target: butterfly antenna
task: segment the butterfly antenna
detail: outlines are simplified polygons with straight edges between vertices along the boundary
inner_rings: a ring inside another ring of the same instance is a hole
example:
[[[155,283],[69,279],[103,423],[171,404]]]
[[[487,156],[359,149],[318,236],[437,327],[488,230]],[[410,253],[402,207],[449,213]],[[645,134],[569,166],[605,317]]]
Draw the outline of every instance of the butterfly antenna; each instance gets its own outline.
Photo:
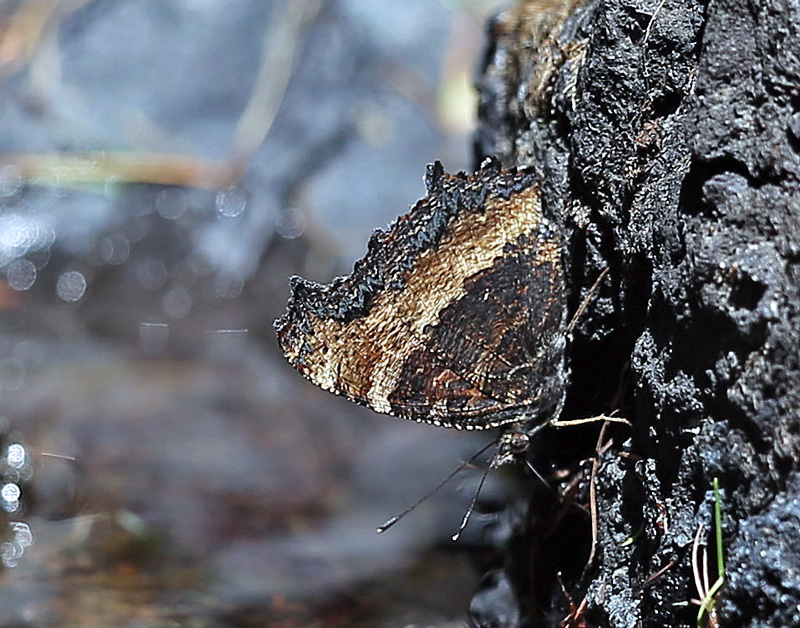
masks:
[[[456,469],[449,474],[434,488],[410,506],[398,514],[394,516],[377,528],[377,533],[382,533],[389,529],[418,506],[436,493],[459,472],[470,465],[491,446],[496,445],[496,441],[492,441],[483,447],[466,461],[461,463]],[[478,490],[479,492],[486,474],[484,473]],[[459,531],[459,535],[466,523],[465,521]],[[473,509],[475,499],[473,503],[470,507],[470,511]],[[476,493],[475,500],[478,498]]]
[[[463,516],[461,523],[456,533],[451,536],[452,541],[458,541],[463,531],[466,527],[477,502],[477,500],[483,487],[489,470],[493,467],[487,466],[482,475],[475,493],[468,509]]]

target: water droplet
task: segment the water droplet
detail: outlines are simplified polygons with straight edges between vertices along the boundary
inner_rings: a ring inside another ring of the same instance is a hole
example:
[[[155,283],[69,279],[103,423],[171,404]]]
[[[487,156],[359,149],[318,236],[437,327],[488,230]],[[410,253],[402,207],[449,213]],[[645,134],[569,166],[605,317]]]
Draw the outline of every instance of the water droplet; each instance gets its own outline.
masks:
[[[81,299],[85,292],[87,285],[85,277],[80,272],[74,271],[66,271],[60,275],[57,282],[56,291],[57,295],[63,300],[69,302],[75,302]]]
[[[156,353],[163,352],[167,347],[169,336],[169,326],[163,323],[141,322],[139,328],[139,339],[142,350],[147,353]]]
[[[180,319],[184,317],[190,312],[192,305],[192,298],[188,291],[183,286],[177,286],[168,291],[162,299],[162,307],[165,314],[172,319]]]
[[[184,192],[178,188],[168,188],[160,191],[155,200],[155,209],[164,219],[173,220],[178,218],[184,214],[188,205],[186,196]]]
[[[245,328],[240,329],[224,329],[210,330],[206,331],[205,336],[208,348],[208,355],[224,360],[238,361],[245,350],[249,339],[249,331]]]
[[[233,218],[239,216],[245,210],[247,203],[247,195],[245,191],[237,187],[229,187],[219,191],[216,196],[216,211],[221,218]]]
[[[35,265],[30,261],[26,259],[20,259],[11,263],[6,270],[6,275],[9,286],[13,289],[19,291],[24,291],[29,289],[34,283],[36,279],[37,273]]]

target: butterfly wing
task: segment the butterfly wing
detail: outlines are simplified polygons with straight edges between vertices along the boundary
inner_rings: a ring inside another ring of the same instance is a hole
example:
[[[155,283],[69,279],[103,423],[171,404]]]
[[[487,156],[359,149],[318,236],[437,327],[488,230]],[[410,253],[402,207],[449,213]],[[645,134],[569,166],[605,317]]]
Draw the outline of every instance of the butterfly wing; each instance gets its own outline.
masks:
[[[378,232],[370,239],[367,255],[355,265],[353,273],[324,286],[294,277],[287,312],[276,323],[279,345],[290,363],[309,380],[325,389],[386,414],[455,428],[482,429],[518,420],[521,413],[536,414],[559,402],[551,382],[564,371],[564,281],[560,255],[561,232],[541,213],[539,186],[532,172],[502,171],[492,162],[473,175],[446,175],[438,163],[429,168],[426,180],[428,195],[384,232]]]

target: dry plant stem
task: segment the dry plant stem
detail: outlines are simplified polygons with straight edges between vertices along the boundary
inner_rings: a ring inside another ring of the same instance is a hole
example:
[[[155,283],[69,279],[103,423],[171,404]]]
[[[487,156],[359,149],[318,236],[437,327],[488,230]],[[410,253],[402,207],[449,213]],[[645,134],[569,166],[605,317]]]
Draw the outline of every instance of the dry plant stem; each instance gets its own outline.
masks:
[[[678,561],[676,560],[671,560],[665,565],[649,576],[645,579],[642,586],[646,586],[659,578],[670,569],[676,565]]]
[[[596,556],[598,537],[597,505],[596,478],[599,467],[600,456],[602,454],[605,435],[609,423],[607,420],[601,428],[596,447],[596,455],[592,462],[592,467],[590,479],[590,504],[592,537],[592,544],[590,554],[587,562],[587,566],[593,563]]]
[[[710,591],[710,584],[708,576],[708,552],[704,547],[704,551],[702,553],[702,567],[701,574],[703,578],[703,584],[705,593],[706,591],[706,596],[708,595],[708,591]]]
[[[618,408],[621,403],[626,391],[627,383],[627,375],[630,368],[630,361],[626,361],[620,372],[618,385],[614,395],[609,405],[611,408]],[[616,410],[613,410],[610,415],[615,415]]]
[[[695,586],[699,596],[700,600],[692,600],[693,603],[701,604],[701,600],[705,597],[705,593],[707,590],[704,586],[703,579],[700,574],[699,561],[699,553],[701,544],[701,540],[705,530],[704,526],[700,524],[696,533],[695,536],[692,547],[692,570]]]
[[[719,624],[714,607],[715,597],[724,583],[724,564],[722,558],[722,551],[720,525],[719,499],[717,482],[715,478],[715,514],[717,541],[718,565],[717,563],[718,579],[711,585],[708,570],[708,554],[704,540],[703,540],[706,532],[704,524],[700,524],[694,538],[692,549],[692,569],[694,582],[699,598],[690,600],[690,602],[699,606],[697,618],[697,626],[701,627],[704,614],[709,627],[718,628]]]
[[[610,270],[606,267],[599,275],[583,299],[567,327],[565,333],[568,337],[571,334],[575,326],[590,302],[599,288],[601,283]]]
[[[34,183],[64,186],[113,182],[128,183],[149,183],[165,185],[178,185],[212,190],[232,185],[239,179],[239,173],[223,163],[202,159],[187,155],[148,153],[101,153],[59,155],[55,154],[0,154],[0,167],[9,166],[17,169],[20,175]]]
[[[568,420],[552,420],[549,424],[554,427],[568,427],[586,424],[601,421],[612,423],[620,423],[629,426],[633,425],[628,420],[621,417],[616,417],[612,415],[598,415],[580,419]]]
[[[46,38],[46,33],[57,28],[56,19],[60,20],[95,0],[25,0],[19,4],[6,22],[0,26],[0,83],[23,68],[35,55],[41,41]],[[0,1],[0,8],[8,2]]]
[[[208,160],[190,155],[140,152],[99,152],[75,154],[0,153],[0,167],[13,166],[26,179],[38,184],[64,186],[104,183],[115,180],[121,183],[146,183],[183,186],[214,190],[236,184],[268,133],[285,95],[297,53],[302,30],[318,13],[322,5],[321,0],[285,0],[280,14],[274,19],[265,34],[259,73],[248,103],[239,119],[225,161]],[[23,4],[0,37],[0,66],[27,60],[58,4],[58,0],[42,0],[35,3]],[[20,33],[16,38],[9,38],[8,32]]]
[[[58,8],[59,0],[40,0],[21,3],[0,30],[0,71],[2,71],[2,78],[6,78],[21,68],[32,56],[48,23]]]
[[[315,18],[322,5],[321,0],[285,0],[280,14],[271,21],[271,26],[265,33],[258,76],[249,100],[238,121],[229,149],[226,161],[235,169],[244,169],[265,139],[277,114],[286,92],[299,45],[300,35],[304,26]]]
[[[555,532],[554,531],[558,529],[568,512],[568,506],[576,507],[585,514],[590,515],[588,509],[582,505],[575,502],[575,495],[583,478],[583,471],[581,470],[573,477],[559,495],[559,500],[561,505],[550,522],[544,534],[545,539]]]
[[[576,626],[575,621],[581,618],[588,604],[588,597],[585,595],[580,604],[576,605],[572,597],[563,583],[560,571],[556,575],[559,585],[567,607],[568,613],[566,617],[560,621],[559,626],[563,628],[570,626]]]
[[[584,597],[580,604],[566,617],[560,622],[560,626],[566,627],[571,626],[577,626],[576,621],[580,620],[585,610],[588,605],[588,598]]]
[[[657,16],[664,6],[666,0],[660,0],[659,4],[656,8],[648,23],[642,42],[642,69],[644,70],[643,75],[645,82],[649,89],[649,78],[646,71],[647,63],[647,48],[646,44],[649,39],[653,25]]]

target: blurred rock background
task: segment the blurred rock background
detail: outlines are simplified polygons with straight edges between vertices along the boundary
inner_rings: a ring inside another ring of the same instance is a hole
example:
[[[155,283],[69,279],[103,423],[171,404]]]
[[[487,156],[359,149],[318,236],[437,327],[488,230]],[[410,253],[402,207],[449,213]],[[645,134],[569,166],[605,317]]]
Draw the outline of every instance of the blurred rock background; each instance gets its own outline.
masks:
[[[487,440],[376,416],[306,385],[280,358],[270,324],[283,310],[292,273],[326,282],[362,255],[369,235],[423,196],[424,164],[439,158],[448,171],[471,169],[475,103],[471,78],[483,44],[483,23],[499,4],[492,0],[273,0],[33,0],[0,2],[0,401],[4,523],[0,626],[356,626],[459,625],[475,583],[468,551],[477,533],[453,547],[448,540],[471,497],[476,478],[468,473],[382,537],[373,529],[426,491]]]

